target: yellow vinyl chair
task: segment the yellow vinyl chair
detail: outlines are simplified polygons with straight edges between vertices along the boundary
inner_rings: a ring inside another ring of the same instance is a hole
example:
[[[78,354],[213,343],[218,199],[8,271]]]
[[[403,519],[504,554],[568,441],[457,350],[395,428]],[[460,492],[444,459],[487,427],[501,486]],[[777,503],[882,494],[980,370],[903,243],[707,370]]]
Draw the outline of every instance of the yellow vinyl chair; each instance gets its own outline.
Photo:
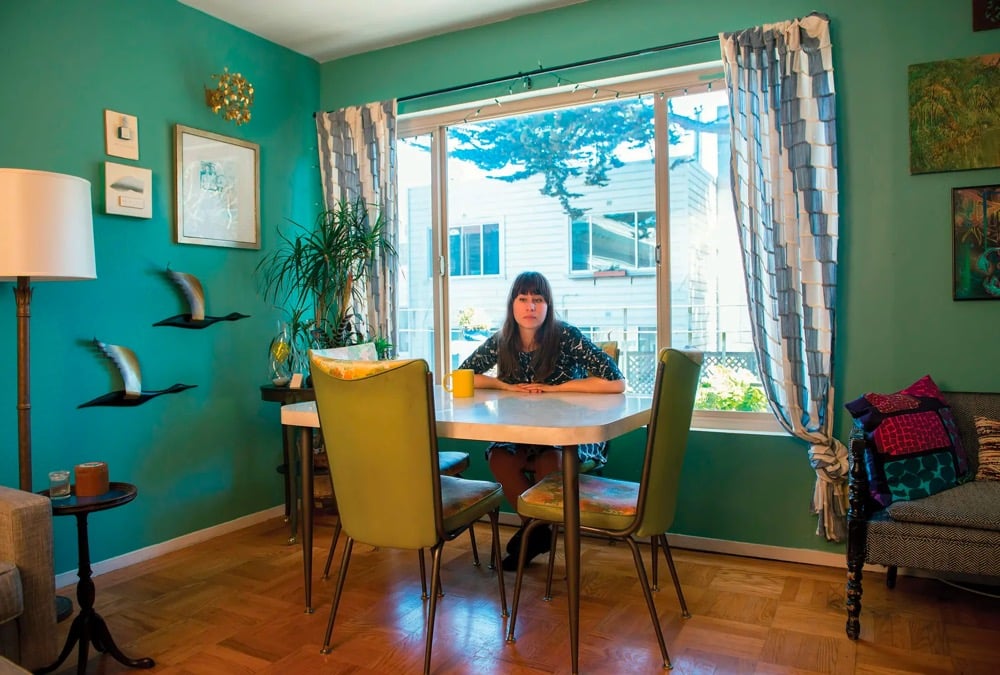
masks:
[[[431,375],[425,360],[372,361],[343,361],[311,356],[311,369],[321,429],[325,430],[326,448],[343,531],[347,536],[322,649],[323,654],[331,652],[331,637],[355,541],[376,547],[416,550],[430,549],[432,557],[431,589],[425,637],[424,673],[429,673],[436,611],[440,586],[441,553],[444,544],[462,533],[483,516],[489,516],[492,528],[492,554],[499,560],[499,509],[503,498],[500,484],[440,475]],[[502,616],[508,616],[502,572],[496,570]]]
[[[584,474],[580,475],[579,495],[581,531],[624,541],[629,545],[660,649],[664,668],[671,666],[646,572],[636,538],[650,537],[652,556],[653,589],[658,589],[657,566],[658,550],[662,550],[671,574],[683,617],[689,616],[666,535],[674,520],[678,486],[700,374],[701,353],[664,349],[659,354],[642,474],[638,483]],[[525,538],[541,523],[561,524],[563,520],[562,476],[555,472],[519,495],[517,512],[527,520]],[[525,549],[521,549],[507,639],[514,642],[514,632],[525,559]]]

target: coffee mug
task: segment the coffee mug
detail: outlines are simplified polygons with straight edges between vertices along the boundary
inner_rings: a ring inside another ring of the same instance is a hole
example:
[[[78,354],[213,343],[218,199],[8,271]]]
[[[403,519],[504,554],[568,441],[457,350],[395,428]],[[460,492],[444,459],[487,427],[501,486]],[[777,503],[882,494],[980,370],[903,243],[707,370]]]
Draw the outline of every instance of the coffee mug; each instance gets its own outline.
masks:
[[[474,396],[474,371],[470,369],[459,369],[453,371],[444,377],[444,387],[447,391],[451,392],[454,397],[470,397]]]

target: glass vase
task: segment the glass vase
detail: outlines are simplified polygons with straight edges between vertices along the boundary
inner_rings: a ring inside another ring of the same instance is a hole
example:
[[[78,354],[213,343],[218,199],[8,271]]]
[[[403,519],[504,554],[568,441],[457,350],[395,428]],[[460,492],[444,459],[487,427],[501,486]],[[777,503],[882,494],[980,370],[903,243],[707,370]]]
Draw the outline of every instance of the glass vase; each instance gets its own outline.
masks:
[[[275,386],[285,386],[289,383],[293,370],[293,351],[288,326],[284,323],[280,323],[278,332],[271,341],[269,351],[269,378]]]

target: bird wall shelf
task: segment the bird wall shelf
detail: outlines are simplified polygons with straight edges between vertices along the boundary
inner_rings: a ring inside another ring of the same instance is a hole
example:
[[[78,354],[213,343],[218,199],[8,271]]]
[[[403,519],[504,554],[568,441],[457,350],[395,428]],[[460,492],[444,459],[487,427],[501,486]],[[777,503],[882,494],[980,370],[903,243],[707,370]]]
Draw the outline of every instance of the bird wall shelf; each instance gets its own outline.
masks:
[[[197,386],[177,383],[163,390],[142,390],[141,373],[137,357],[131,349],[118,345],[105,344],[94,337],[93,343],[100,353],[109,359],[116,366],[123,384],[123,389],[107,393],[77,406],[79,408],[98,406],[108,406],[129,407],[138,406],[160,395],[178,393]]]
[[[222,321],[235,321],[245,318],[249,318],[249,315],[233,312],[224,316],[205,316],[205,297],[202,285],[195,275],[172,271],[168,267],[164,273],[182,292],[189,307],[189,312],[166,318],[153,324],[155,326],[168,326],[191,329],[202,329]]]

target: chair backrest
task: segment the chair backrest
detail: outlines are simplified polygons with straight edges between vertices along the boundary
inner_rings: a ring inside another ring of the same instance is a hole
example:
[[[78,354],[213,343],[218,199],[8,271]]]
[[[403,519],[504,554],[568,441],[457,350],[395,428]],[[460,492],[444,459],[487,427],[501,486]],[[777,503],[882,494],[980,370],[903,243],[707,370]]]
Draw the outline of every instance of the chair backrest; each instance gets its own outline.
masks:
[[[702,357],[699,352],[686,352],[667,348],[659,353],[645,456],[640,483],[636,536],[646,536],[665,533],[673,523],[680,475],[687,443],[700,374]]]
[[[620,350],[617,341],[602,341],[595,344],[599,347],[613,359],[616,365],[619,365],[620,355]]]
[[[442,535],[441,501],[431,375],[425,360],[355,361],[327,359],[314,354],[310,356],[314,390],[341,524],[346,533],[355,540],[375,546],[410,549],[434,546]]]

